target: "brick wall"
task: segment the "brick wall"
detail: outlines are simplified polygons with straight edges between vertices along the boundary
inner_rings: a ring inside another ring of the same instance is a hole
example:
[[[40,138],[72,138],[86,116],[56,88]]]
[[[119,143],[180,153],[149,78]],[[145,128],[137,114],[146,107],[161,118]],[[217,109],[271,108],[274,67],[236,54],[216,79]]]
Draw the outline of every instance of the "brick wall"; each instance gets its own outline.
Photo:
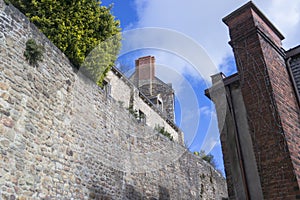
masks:
[[[136,74],[138,82],[138,87],[145,85],[143,84],[147,84],[155,79],[155,58],[152,56],[147,56],[139,58],[135,61],[136,67]]]
[[[283,50],[281,48],[281,41],[283,37],[278,31],[255,6],[251,1],[225,18],[224,21],[229,27],[232,47],[234,52],[240,78],[241,89],[247,113],[249,127],[253,143],[253,146],[264,197],[266,199],[291,199],[300,198],[299,185],[299,159],[298,155],[300,148],[299,142],[300,128],[299,110],[291,82],[286,67]]]
[[[112,98],[107,98],[102,90],[83,76],[75,73],[67,58],[17,10],[11,6],[7,6],[0,0],[0,136],[0,199],[155,199],[219,199],[226,196],[226,186],[224,178],[208,164],[199,158],[187,152],[185,148],[178,144],[170,141],[147,126],[141,125],[131,118],[127,110]],[[26,41],[30,38],[34,38],[45,47],[44,59],[37,68],[28,65],[23,56]]]

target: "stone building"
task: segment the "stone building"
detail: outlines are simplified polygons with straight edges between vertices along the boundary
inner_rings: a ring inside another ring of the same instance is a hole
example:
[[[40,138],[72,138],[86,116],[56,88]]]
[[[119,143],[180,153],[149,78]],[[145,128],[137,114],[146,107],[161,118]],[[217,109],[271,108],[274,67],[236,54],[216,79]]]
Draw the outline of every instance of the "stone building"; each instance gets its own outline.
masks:
[[[154,129],[160,127],[169,132],[175,141],[182,145],[184,144],[184,135],[174,122],[174,91],[170,84],[166,84],[155,76],[155,64],[153,56],[145,56],[147,57],[142,57],[136,60],[136,72],[128,79],[121,71],[114,67],[109,71],[105,80],[106,84],[106,91],[109,93],[108,96],[119,102],[126,108],[136,113],[136,117],[138,121],[147,125]]]
[[[152,56],[147,56],[137,59],[135,62],[136,69],[134,73],[130,78],[130,79],[139,90],[149,99],[150,99],[153,104],[157,105],[164,115],[166,115],[169,120],[174,121],[175,117],[174,116],[174,91],[171,84],[167,84],[165,83],[155,76],[155,58]]]
[[[223,19],[224,23],[229,27],[230,37],[238,72],[228,77],[221,73],[212,76],[213,86],[206,90],[206,95],[215,103],[218,119],[229,196],[230,199],[300,199],[299,187],[300,183],[300,125],[299,102],[300,66],[300,45],[287,51],[282,48],[281,43],[284,37],[253,3],[249,2]]]

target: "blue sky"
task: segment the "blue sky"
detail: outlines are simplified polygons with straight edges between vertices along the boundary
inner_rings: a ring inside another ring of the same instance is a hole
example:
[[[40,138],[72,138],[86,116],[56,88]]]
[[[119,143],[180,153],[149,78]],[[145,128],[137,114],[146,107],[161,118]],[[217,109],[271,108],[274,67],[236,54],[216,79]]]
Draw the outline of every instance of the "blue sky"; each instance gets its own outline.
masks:
[[[216,117],[213,104],[210,101],[204,94],[204,89],[210,86],[210,76],[220,71],[224,72],[227,76],[235,72],[235,64],[231,48],[228,44],[229,38],[228,29],[221,19],[248,1],[241,0],[234,0],[220,1],[214,0],[208,1],[190,0],[185,2],[177,0],[103,0],[101,4],[107,6],[113,3],[112,13],[121,21],[121,27],[126,37],[125,43],[133,43],[137,46],[141,44],[141,39],[148,42],[154,37],[139,29],[150,27],[171,35],[166,39],[158,38],[162,44],[149,45],[142,48],[137,48],[129,47],[130,51],[122,52],[119,57],[118,62],[130,69],[134,69],[134,60],[140,56],[151,55],[156,57],[157,68],[156,75],[165,82],[172,82],[176,96],[176,122],[185,133],[185,137],[191,151],[200,151],[201,148],[208,153],[212,153],[216,159],[218,167],[223,171],[223,166],[221,150],[218,138],[219,134],[216,121]],[[288,1],[284,0],[262,1],[253,1],[259,8],[283,34],[286,38],[283,42],[283,46],[286,50],[299,44],[300,10],[300,0]],[[185,44],[190,44],[193,48],[182,51],[178,50],[174,43],[183,49]]]

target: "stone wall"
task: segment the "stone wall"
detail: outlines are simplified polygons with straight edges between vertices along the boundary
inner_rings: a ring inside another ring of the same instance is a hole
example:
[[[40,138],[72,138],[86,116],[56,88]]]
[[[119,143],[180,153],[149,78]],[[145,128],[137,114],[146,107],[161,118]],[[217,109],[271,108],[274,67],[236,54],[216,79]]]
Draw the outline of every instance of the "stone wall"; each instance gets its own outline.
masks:
[[[161,95],[162,103],[163,104],[162,113],[169,119],[173,121],[174,121],[175,117],[174,104],[174,91],[172,88],[172,86],[165,83],[156,77],[155,78],[151,83],[152,84],[145,84],[139,88],[146,96],[156,96]],[[151,95],[149,92],[149,88],[151,88]]]
[[[130,104],[132,104],[134,110],[138,111],[142,111],[145,115],[145,124],[152,128],[154,130],[157,126],[163,127],[166,131],[170,133],[174,140],[175,141],[182,145],[184,144],[184,140],[182,131],[171,121],[166,121],[167,118],[161,110],[142,94],[136,86],[132,83],[122,74],[115,68],[108,72],[106,79],[110,85],[110,92],[109,96],[115,100],[122,106],[128,110]]]
[[[224,178],[208,164],[204,161],[188,152],[180,145],[170,141],[147,126],[137,123],[123,106],[113,99],[106,96],[102,90],[79,73],[75,73],[68,59],[17,10],[11,6],[7,6],[0,0],[0,132],[0,199],[154,199],[220,199],[226,196],[226,186]],[[44,60],[36,68],[29,65],[23,55],[26,41],[30,38],[34,38],[45,47]]]
[[[110,94],[111,96],[112,97],[126,108],[129,108],[130,104],[130,103],[131,94],[133,90],[133,85],[129,83],[127,85],[126,82],[122,79],[120,78],[124,76],[117,76],[113,71],[109,71],[107,74],[106,79],[109,83],[111,88]]]
[[[174,96],[174,91],[172,88],[172,84],[166,84],[157,78],[156,78],[152,85],[153,94],[157,95],[161,94],[161,96],[163,103],[163,111],[167,116],[170,120],[175,121],[175,116],[174,101],[175,97]]]
[[[178,129],[176,130],[168,123],[161,117],[159,113],[154,111],[151,107],[142,100],[142,98],[139,98],[139,94],[137,93],[135,93],[134,98],[134,107],[135,109],[143,111],[144,114],[145,112],[146,118],[146,124],[154,129],[158,126],[166,128],[164,129],[171,134],[175,142],[176,140],[178,143],[183,145],[184,144],[183,139],[183,134]]]

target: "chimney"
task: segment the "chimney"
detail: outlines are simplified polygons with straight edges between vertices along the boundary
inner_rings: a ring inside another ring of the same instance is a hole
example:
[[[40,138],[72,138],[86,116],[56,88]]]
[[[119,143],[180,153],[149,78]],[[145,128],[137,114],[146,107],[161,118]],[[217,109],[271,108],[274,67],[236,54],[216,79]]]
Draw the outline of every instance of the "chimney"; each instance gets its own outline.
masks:
[[[136,75],[138,86],[139,87],[141,87],[145,85],[150,85],[150,86],[149,90],[152,86],[152,83],[155,78],[155,57],[153,56],[147,56],[139,58],[135,61],[136,69]]]

